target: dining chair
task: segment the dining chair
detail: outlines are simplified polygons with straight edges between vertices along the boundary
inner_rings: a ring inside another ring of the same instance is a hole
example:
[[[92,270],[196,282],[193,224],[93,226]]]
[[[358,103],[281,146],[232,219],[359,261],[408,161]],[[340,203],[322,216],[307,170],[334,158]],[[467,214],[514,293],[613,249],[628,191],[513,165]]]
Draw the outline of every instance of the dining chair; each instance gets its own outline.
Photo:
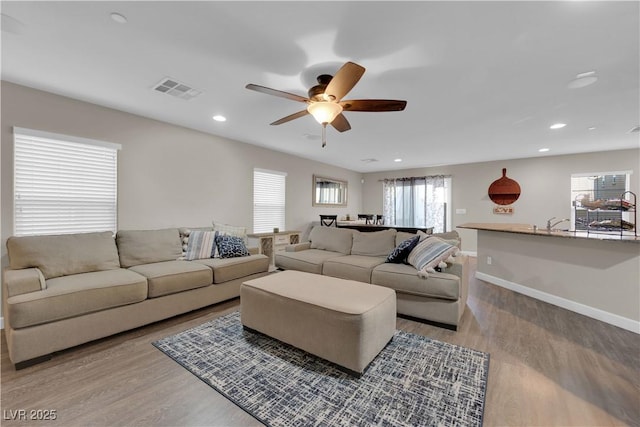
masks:
[[[371,224],[374,220],[374,215],[370,214],[358,214],[358,219],[365,219],[365,224]]]
[[[328,227],[333,226],[337,227],[337,215],[320,215],[320,220],[321,226],[326,226]]]

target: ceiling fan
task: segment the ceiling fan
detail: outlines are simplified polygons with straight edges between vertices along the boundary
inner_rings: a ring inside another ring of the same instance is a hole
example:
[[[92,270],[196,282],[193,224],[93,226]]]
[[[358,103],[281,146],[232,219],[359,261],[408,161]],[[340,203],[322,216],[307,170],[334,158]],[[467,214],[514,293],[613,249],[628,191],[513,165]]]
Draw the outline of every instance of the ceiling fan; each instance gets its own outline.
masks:
[[[356,100],[341,100],[355,86],[365,72],[365,68],[352,62],[346,62],[337,72],[334,76],[323,74],[317,77],[318,85],[312,87],[308,92],[308,98],[294,94],[254,84],[245,85],[247,89],[296,101],[306,103],[307,108],[273,122],[271,125],[279,125],[310,114],[323,126],[322,137],[322,147],[326,146],[326,125],[331,124],[338,132],[343,132],[352,128],[342,112],[347,111],[377,112],[396,111],[403,111],[407,101],[399,100],[368,99]]]

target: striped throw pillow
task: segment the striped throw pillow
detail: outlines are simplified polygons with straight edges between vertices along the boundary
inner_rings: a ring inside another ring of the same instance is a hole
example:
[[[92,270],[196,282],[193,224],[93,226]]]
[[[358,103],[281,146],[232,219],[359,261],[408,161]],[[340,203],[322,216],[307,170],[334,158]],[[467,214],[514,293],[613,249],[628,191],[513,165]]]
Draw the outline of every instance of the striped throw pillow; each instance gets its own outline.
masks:
[[[455,256],[458,252],[458,247],[451,245],[437,237],[428,237],[421,241],[411,252],[408,257],[408,263],[412,265],[420,272],[426,273],[431,272],[435,272],[435,267],[446,260],[451,256]]]
[[[214,252],[216,248],[216,232],[210,231],[191,231],[189,235],[187,249],[185,255],[185,260],[190,260],[208,258],[212,258],[215,254]]]

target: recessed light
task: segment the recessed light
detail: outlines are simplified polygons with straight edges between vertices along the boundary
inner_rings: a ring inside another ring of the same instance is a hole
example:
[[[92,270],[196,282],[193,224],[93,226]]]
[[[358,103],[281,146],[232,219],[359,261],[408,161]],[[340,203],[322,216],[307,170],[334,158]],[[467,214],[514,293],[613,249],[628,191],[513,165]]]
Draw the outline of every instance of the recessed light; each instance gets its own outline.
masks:
[[[556,123],[552,125],[551,124],[550,129],[559,129],[564,127],[567,125],[564,123]]]
[[[226,117],[225,117],[221,115],[215,115],[211,118],[213,118],[213,120],[220,122],[225,122],[227,120]]]
[[[125,24],[128,22],[127,18],[123,15],[119,13],[115,12],[111,13],[111,19],[120,24]]]
[[[394,162],[402,162],[402,159],[401,158],[398,158],[394,159]]]
[[[548,148],[541,148],[537,151],[542,152],[547,152],[551,150]]]
[[[576,89],[585,87],[590,85],[596,82],[598,78],[595,71],[591,71],[577,74],[575,79],[569,82],[567,86],[570,89]]]
[[[587,129],[590,131],[596,130],[596,127],[594,126],[590,127]]]

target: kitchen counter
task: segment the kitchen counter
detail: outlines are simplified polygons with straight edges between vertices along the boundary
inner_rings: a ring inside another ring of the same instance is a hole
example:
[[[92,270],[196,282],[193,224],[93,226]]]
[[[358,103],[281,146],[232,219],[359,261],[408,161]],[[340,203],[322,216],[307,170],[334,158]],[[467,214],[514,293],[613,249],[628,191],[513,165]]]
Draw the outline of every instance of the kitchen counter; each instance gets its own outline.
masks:
[[[484,223],[468,223],[457,226],[462,229],[477,229],[477,265],[476,278],[632,331],[640,334],[640,246],[635,244],[640,242],[637,237],[608,234],[562,231],[534,230],[532,224]]]
[[[595,232],[577,231],[564,231],[558,230],[548,231],[544,228],[540,228],[534,229],[534,226],[530,224],[508,223],[466,223],[458,226],[458,228],[482,230],[531,235],[546,236],[564,238],[591,239],[623,242],[640,243],[640,238],[626,231],[621,237],[620,232]]]

